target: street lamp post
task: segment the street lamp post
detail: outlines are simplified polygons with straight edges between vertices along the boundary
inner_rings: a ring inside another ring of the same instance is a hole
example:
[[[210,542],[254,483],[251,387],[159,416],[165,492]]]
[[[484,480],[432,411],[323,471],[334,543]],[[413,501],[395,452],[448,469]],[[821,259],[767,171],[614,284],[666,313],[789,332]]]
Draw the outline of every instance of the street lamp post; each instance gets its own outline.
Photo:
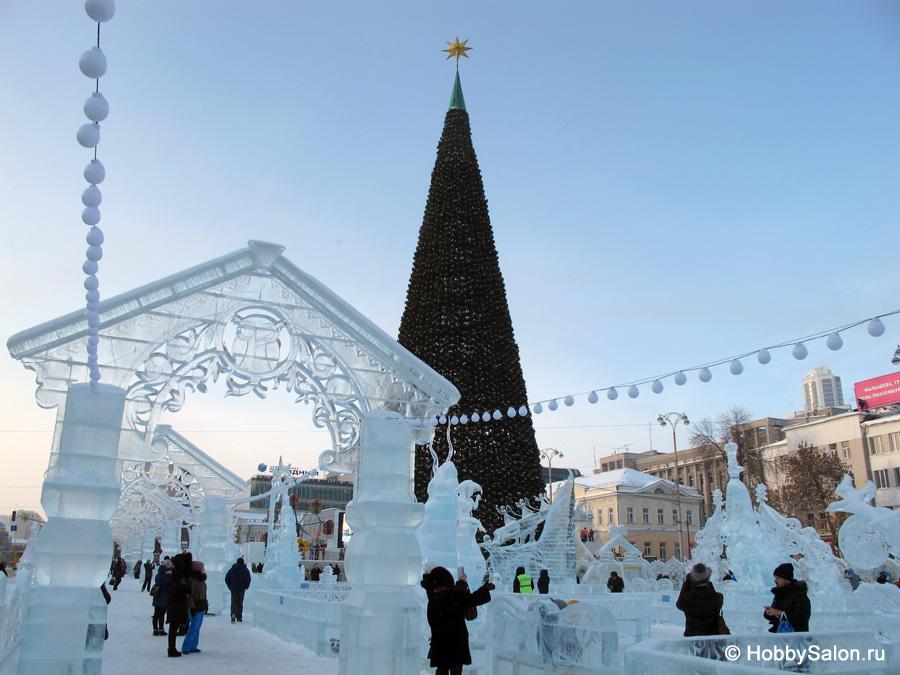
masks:
[[[552,459],[555,457],[563,458],[563,452],[553,448],[548,448],[540,451],[540,453],[543,458],[547,460],[548,466],[548,502],[552,504]]]
[[[679,545],[681,550],[682,558],[685,556],[685,552],[683,534],[683,516],[682,512],[677,450],[676,433],[676,426],[680,422],[687,426],[690,422],[686,414],[682,413],[671,412],[664,415],[660,414],[656,421],[664,428],[668,423],[672,428],[673,446],[675,466],[675,476],[676,494],[679,534]],[[690,558],[690,553],[688,549],[688,558]],[[691,545],[688,540],[688,547]]]

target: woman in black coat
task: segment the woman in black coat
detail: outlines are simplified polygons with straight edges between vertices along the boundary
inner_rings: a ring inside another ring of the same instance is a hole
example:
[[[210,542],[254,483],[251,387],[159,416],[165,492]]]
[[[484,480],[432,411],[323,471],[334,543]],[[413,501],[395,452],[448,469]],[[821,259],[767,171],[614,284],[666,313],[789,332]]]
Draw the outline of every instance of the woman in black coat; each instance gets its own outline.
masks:
[[[496,587],[491,583],[485,584],[473,593],[470,593],[465,574],[461,573],[455,586],[451,573],[444,567],[434,567],[431,572],[424,575],[421,584],[426,591],[428,599],[427,618],[432,634],[428,655],[431,667],[437,668],[436,675],[460,675],[464,666],[472,663],[465,617],[465,609],[485,604],[490,601],[490,591]]]
[[[773,573],[775,585],[771,590],[775,596],[771,606],[765,606],[764,616],[772,625],[768,631],[775,633],[782,617],[786,618],[793,628],[794,632],[808,632],[811,609],[806,581],[794,580],[794,569],[791,563],[785,563],[778,566]]]
[[[181,652],[176,649],[176,638],[180,626],[185,625],[185,631],[189,621],[188,611],[190,596],[190,587],[189,582],[192,572],[192,556],[190,552],[175,555],[172,559],[172,589],[167,610],[166,622],[170,625],[168,633],[168,657],[181,657]]]
[[[172,592],[172,578],[171,574],[172,564],[170,560],[165,560],[160,564],[159,571],[156,576],[155,583],[158,588],[157,595],[153,597],[152,602],[154,609],[154,613],[152,619],[154,636],[163,636],[168,635],[164,629],[165,621],[165,617]]]
[[[716,592],[710,578],[709,569],[702,563],[697,563],[685,577],[676,605],[685,615],[685,625],[684,636],[702,636],[718,634],[718,617],[722,604],[722,597],[720,593]]]

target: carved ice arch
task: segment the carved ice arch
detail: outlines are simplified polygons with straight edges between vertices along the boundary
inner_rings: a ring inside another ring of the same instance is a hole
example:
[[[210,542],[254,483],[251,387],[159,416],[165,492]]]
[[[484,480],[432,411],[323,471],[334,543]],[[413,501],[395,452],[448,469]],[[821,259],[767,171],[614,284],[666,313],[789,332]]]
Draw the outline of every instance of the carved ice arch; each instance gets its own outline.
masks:
[[[313,423],[330,431],[333,447],[319,458],[323,468],[352,472],[358,464],[359,428],[362,416],[372,410],[389,410],[401,418],[432,418],[459,398],[455,388],[327,288],[282,256],[283,246],[251,240],[248,247],[101,302],[98,354],[103,381],[128,392],[118,458],[124,462],[156,461],[162,458],[155,434],[162,413],[180,411],[190,391],[205,392],[210,382],[225,381],[226,397],[253,394],[263,398],[276,391],[313,404]],[[89,382],[85,347],[88,326],[81,310],[13,336],[8,343],[10,354],[36,373],[37,401],[43,407],[61,407],[70,384]],[[432,427],[425,425],[413,429],[416,443],[427,443],[433,435]],[[50,462],[57,451],[62,420],[60,413]]]

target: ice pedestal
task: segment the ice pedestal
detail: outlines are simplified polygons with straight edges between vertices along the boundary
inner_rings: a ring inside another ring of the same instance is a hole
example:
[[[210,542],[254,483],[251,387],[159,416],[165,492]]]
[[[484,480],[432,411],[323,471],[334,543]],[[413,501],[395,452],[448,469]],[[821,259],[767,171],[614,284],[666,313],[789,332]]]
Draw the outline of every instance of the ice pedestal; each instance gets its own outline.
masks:
[[[345,554],[345,570],[352,588],[342,608],[339,674],[344,675],[419,674],[424,644],[421,637],[422,609],[414,591],[422,573],[423,553],[415,531],[423,519],[423,505],[416,503],[412,495],[413,465],[413,441],[411,428],[405,423],[391,420],[383,410],[366,413],[361,425],[359,471],[354,498],[347,506],[347,520],[355,532]]]
[[[227,528],[230,521],[230,509],[222,501],[212,498],[207,498],[204,504],[203,525],[199,535],[200,545],[199,558],[204,564],[207,575],[207,595],[209,607],[207,614],[212,615],[222,615],[225,604],[226,588],[224,582],[224,575],[230,565],[226,565],[226,546],[228,542]]]
[[[112,534],[108,522],[117,508],[119,496],[117,457],[126,393],[121,389],[101,385],[95,394],[87,384],[70,386],[62,415],[59,448],[51,457],[51,467],[44,484],[41,501],[48,519],[35,544],[33,561],[38,587],[34,589],[26,615],[17,673],[21,675],[40,673],[100,673],[106,611],[106,604],[99,588],[106,578],[113,546]]]

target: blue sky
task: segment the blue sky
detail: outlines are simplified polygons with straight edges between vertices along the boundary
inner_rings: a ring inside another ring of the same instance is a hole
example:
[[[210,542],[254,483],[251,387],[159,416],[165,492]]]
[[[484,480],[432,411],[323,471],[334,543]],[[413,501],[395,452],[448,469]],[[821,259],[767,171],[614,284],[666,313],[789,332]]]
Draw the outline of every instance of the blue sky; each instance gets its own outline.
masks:
[[[457,36],[474,48],[459,67],[531,401],[647,379],[898,310],[897,222],[900,211],[900,4],[887,1],[574,1],[562,7],[543,2],[301,2],[119,1],[116,17],[100,30],[110,69],[99,84],[112,109],[102,128],[104,259],[100,262],[101,297],[109,297],[262,239],[286,245],[285,255],[396,336],[454,71],[441,50]],[[80,2],[8,0],[0,6],[1,103],[5,133],[0,135],[0,200],[4,213],[0,326],[5,337],[81,307],[85,227],[80,221],[83,168],[92,155],[74,141],[93,82],[78,72],[77,59],[97,38]],[[888,316],[885,335],[873,340],[862,326],[847,331],[837,353],[814,341],[804,362],[779,349],[767,367],[746,358],[740,377],[719,366],[705,385],[692,372],[683,388],[666,379],[664,391],[590,405],[580,396],[573,407],[535,418],[539,445],[563,450],[567,463],[586,471],[613,448],[669,450],[671,438],[652,423],[659,412],[683,411],[696,420],[740,404],[756,416],[783,416],[802,407],[800,380],[806,371],[826,364],[851,391],[853,382],[888,373],[900,322]],[[227,401],[215,389],[167,421],[241,476],[278,455],[308,469],[328,440],[286,401]],[[36,507],[56,412],[36,408],[32,375],[10,359],[0,360],[0,509]]]

